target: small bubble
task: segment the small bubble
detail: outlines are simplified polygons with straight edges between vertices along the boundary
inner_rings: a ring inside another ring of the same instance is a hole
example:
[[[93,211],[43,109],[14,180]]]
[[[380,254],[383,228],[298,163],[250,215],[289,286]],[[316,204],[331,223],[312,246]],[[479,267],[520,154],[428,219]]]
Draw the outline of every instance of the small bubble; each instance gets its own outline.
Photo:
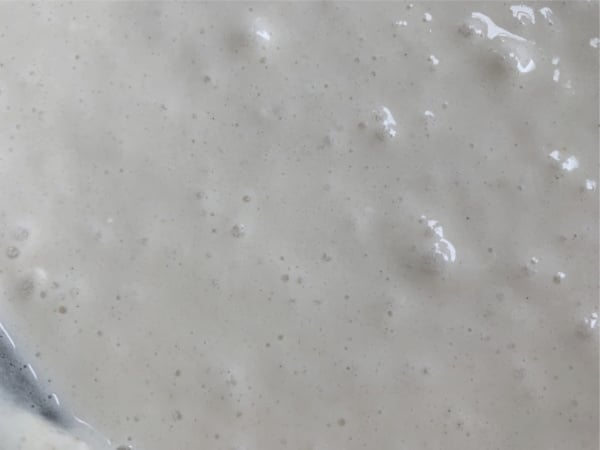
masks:
[[[173,412],[172,416],[175,421],[178,421],[182,419],[182,413],[178,410],[177,410]]]
[[[531,276],[535,275],[538,271],[537,269],[537,265],[540,261],[540,259],[534,256],[535,257],[531,257],[529,262],[523,266],[523,270],[526,275]]]
[[[13,236],[15,240],[19,241],[23,241],[27,240],[29,236],[29,232],[26,228],[22,227],[18,227],[13,233]]]
[[[244,195],[242,199],[243,199],[243,201],[247,203],[251,201],[251,197],[248,195]]]
[[[231,233],[233,237],[237,238],[241,238],[245,233],[245,226],[242,224],[237,224],[239,225],[234,225],[231,230]]]
[[[35,284],[34,280],[30,278],[26,278],[21,282],[20,286],[20,290],[24,297],[31,297],[35,289]]]
[[[599,316],[597,312],[592,312],[591,314],[583,319],[583,324],[585,325],[585,329],[590,331],[595,329],[596,328],[598,324]]]
[[[562,272],[558,272],[554,275],[553,280],[556,284],[560,284],[566,277],[566,274]]]
[[[597,187],[597,183],[595,180],[587,179],[585,181],[585,190],[590,191],[596,191]]]
[[[345,426],[346,424],[346,420],[343,418],[339,418],[337,422],[339,426]]]
[[[20,254],[20,250],[17,247],[11,246],[6,249],[6,255],[9,259],[13,259],[17,258]]]

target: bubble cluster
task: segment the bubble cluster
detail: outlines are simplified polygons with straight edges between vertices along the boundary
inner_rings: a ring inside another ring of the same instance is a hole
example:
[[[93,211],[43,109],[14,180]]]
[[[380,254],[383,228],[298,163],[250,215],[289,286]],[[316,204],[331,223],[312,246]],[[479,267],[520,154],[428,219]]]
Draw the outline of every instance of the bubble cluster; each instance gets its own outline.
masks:
[[[429,219],[423,214],[418,221],[425,226],[425,235],[434,241],[428,251],[425,254],[425,266],[436,272],[442,271],[448,263],[455,263],[457,255],[455,247],[451,242],[444,237],[444,231],[442,226],[437,220]]]
[[[557,150],[553,150],[548,156],[554,161],[557,166],[565,172],[571,172],[579,167],[579,161],[575,156],[571,155],[564,155],[561,151]]]
[[[377,130],[376,129],[377,136],[381,139],[391,139],[396,137],[397,133],[397,124],[389,108],[382,106],[373,111]]]

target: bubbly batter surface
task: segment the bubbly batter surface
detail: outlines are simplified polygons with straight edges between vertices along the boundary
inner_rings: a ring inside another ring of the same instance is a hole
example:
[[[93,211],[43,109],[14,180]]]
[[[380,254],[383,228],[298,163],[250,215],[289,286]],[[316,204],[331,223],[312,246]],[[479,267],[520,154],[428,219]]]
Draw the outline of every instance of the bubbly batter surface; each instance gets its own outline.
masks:
[[[74,3],[0,4],[0,319],[51,393],[110,440],[109,449],[162,450],[549,449],[598,450],[598,3],[403,2],[375,3]],[[0,448],[8,450],[30,422],[4,405],[0,409]],[[30,440],[54,439],[52,432],[31,424]]]

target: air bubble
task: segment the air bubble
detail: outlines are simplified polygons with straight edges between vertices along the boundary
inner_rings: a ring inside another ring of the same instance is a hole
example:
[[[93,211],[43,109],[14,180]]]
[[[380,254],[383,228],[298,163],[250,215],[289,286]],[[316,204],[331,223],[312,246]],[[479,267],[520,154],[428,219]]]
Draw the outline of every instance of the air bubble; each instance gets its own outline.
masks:
[[[504,60],[509,59],[515,62],[511,65],[521,74],[530,73],[536,69],[536,65],[532,56],[534,52],[534,44],[521,36],[515,34],[495,24],[491,18],[479,12],[473,12],[465,25],[461,28],[461,32],[466,36],[473,35],[481,36],[495,42],[497,48],[493,50],[499,53]]]
[[[598,321],[599,317],[597,312],[592,312],[589,317],[585,317],[584,319],[584,323],[587,327],[588,329],[592,330],[596,328],[598,324]]]
[[[563,282],[566,277],[566,274],[563,272],[558,271],[555,275],[554,274],[553,281],[557,284],[559,284]]]
[[[532,8],[525,5],[514,5],[510,7],[513,16],[522,24],[527,24],[528,22],[535,25],[535,13]]]
[[[21,242],[27,240],[29,236],[29,230],[23,227],[19,227],[14,230],[13,235],[14,239]]]
[[[579,162],[577,158],[572,155],[566,156],[558,150],[553,150],[548,156],[554,161],[557,167],[561,169],[565,172],[571,172],[579,167]]]
[[[576,329],[576,332],[581,338],[586,339],[590,338],[599,328],[599,316],[598,312],[594,311],[588,315],[578,322]]]
[[[584,189],[588,191],[596,191],[597,189],[597,183],[595,180],[587,179],[585,181]]]
[[[242,224],[237,224],[232,227],[231,232],[232,236],[236,238],[240,238],[244,236],[245,234],[245,226]]]
[[[527,73],[531,72],[536,69],[536,65],[534,60],[520,47],[516,52],[509,52],[509,57],[515,61],[517,70],[521,73]]]
[[[489,40],[493,40],[496,38],[506,38],[520,42],[526,42],[526,39],[510,32],[495,24],[490,17],[478,12],[473,12],[470,19],[474,19],[485,25],[485,34],[482,27],[475,23],[469,25],[469,30],[476,33],[478,35],[485,35]]]
[[[537,266],[540,261],[537,257],[533,256],[528,263],[524,266],[524,270],[527,275],[532,276],[536,274],[538,270],[537,271]]]
[[[547,7],[544,7],[539,9],[539,13],[544,17],[549,25],[553,25],[554,22],[553,22],[552,18],[554,14],[551,8]]]
[[[443,272],[448,264],[456,262],[456,250],[453,244],[444,237],[444,230],[440,223],[436,220],[429,219],[425,216],[421,216],[419,222],[425,225],[425,235],[430,239],[430,247],[426,249],[423,258],[423,266],[428,272],[439,273]]]
[[[265,19],[261,18],[257,18],[252,26],[251,33],[256,41],[263,45],[263,46],[268,44],[272,41],[273,37],[273,33],[271,27],[266,23]]]
[[[435,115],[432,111],[428,110],[424,111],[424,116],[425,128],[427,132],[431,131],[432,128],[434,128],[436,122]]]
[[[6,256],[10,259],[15,259],[20,256],[20,251],[17,247],[11,246],[9,246],[6,250]]]
[[[19,290],[21,294],[24,298],[30,298],[35,290],[36,286],[36,285],[35,281],[31,278],[26,278],[21,281],[19,286]]]
[[[396,131],[397,124],[390,110],[386,106],[382,106],[374,111],[374,118],[377,125],[377,136],[381,139],[390,139],[395,138],[397,134],[397,129]]]

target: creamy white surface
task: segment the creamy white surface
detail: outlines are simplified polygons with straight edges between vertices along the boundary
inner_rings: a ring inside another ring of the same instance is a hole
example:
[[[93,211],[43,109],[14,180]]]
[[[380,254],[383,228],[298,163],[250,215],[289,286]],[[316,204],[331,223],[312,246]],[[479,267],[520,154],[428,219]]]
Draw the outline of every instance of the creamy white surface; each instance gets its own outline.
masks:
[[[66,431],[52,425],[38,416],[30,413],[12,404],[5,399],[0,400],[0,428],[0,449],[5,450],[88,450],[91,448],[83,442],[74,437]]]
[[[64,402],[118,446],[131,445],[138,449],[598,449],[598,3],[417,3],[284,4],[50,3],[0,5],[0,283],[0,319]]]

